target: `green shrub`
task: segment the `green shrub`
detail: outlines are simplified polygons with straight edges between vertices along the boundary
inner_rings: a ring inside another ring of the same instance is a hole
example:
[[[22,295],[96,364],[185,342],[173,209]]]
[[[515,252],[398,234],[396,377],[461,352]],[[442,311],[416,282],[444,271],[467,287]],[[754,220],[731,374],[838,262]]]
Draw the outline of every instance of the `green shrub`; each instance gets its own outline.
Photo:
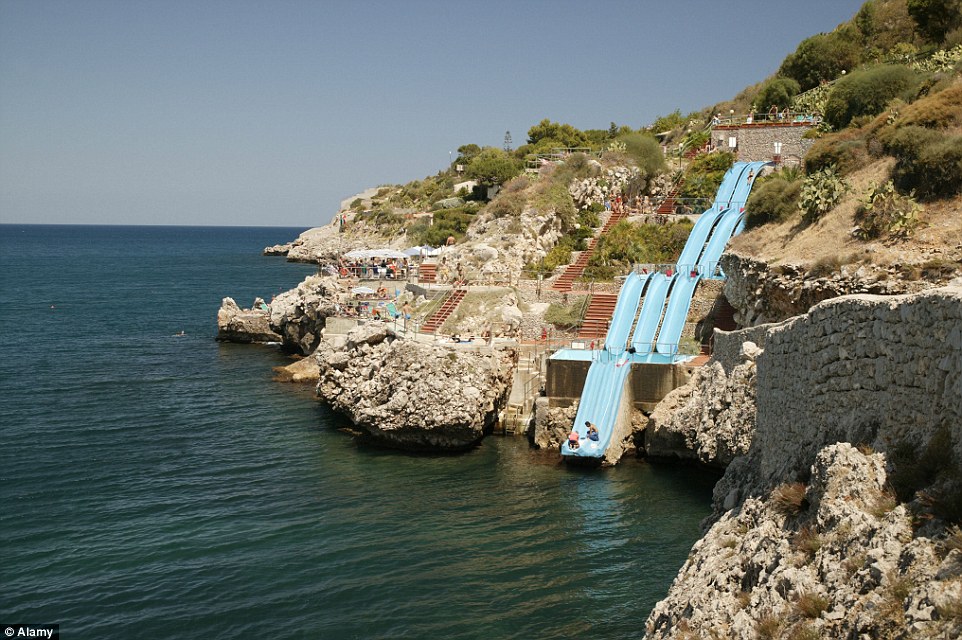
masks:
[[[437,210],[433,215],[433,224],[423,219],[410,226],[407,232],[412,244],[436,246],[443,246],[449,237],[454,237],[458,242],[462,239],[474,216],[462,209]]]
[[[792,78],[776,77],[765,84],[756,96],[754,103],[759,110],[768,111],[772,105],[780,111],[790,106],[794,97],[800,92],[800,86],[798,82]]]
[[[943,138],[942,134],[931,129],[915,125],[904,126],[882,135],[880,139],[885,152],[899,159],[908,159],[917,157],[923,149],[932,145]]]
[[[911,234],[918,222],[918,217],[921,207],[909,196],[901,196],[891,180],[882,185],[873,185],[867,197],[863,199],[856,211],[855,218],[857,225],[856,236],[865,239],[873,239],[885,235],[904,238]]]
[[[860,60],[860,50],[858,45],[849,39],[849,34],[842,32],[835,32],[827,34],[819,34],[803,40],[794,52],[785,58],[778,72],[779,76],[791,78],[798,82],[803,92],[818,86],[821,82],[833,80],[839,76],[842,71],[854,68]]]
[[[601,237],[588,265],[592,269],[591,273],[597,276],[605,272],[598,268],[619,266],[626,267],[634,263],[643,263],[660,264],[674,262],[679,256],[693,225],[686,217],[685,219],[663,225],[640,224],[623,221],[614,226],[606,236]]]
[[[844,180],[835,173],[833,166],[809,175],[804,181],[799,194],[798,207],[802,214],[805,221],[810,223],[816,221],[838,204],[841,200],[848,188]]]
[[[666,164],[662,150],[658,140],[648,133],[632,133],[618,138],[618,142],[625,144],[625,152],[637,165],[644,176],[651,177],[666,171]]]
[[[514,191],[508,192],[502,191],[487,205],[487,209],[495,218],[509,217],[519,217],[522,213],[527,200],[525,194],[520,191]]]
[[[816,141],[805,156],[805,170],[809,174],[824,170],[834,166],[841,175],[847,175],[866,164],[868,154],[864,141],[849,132],[822,138]]]
[[[918,87],[922,79],[920,75],[908,67],[897,65],[883,65],[876,67],[857,70],[838,81],[833,88],[825,107],[824,119],[836,129],[845,128],[856,116],[873,116],[882,112],[891,100]]]
[[[567,186],[567,182],[554,182],[544,185],[531,199],[532,206],[543,214],[552,213],[561,219],[563,227],[567,229],[571,228],[576,218],[577,212],[576,208]]]
[[[902,126],[913,125],[942,129],[962,125],[962,85],[955,85],[916,101],[903,109],[899,124]]]
[[[746,205],[745,215],[747,228],[754,228],[770,222],[786,220],[798,211],[797,203],[802,184],[801,180],[790,181],[780,176],[776,176],[754,187]]]
[[[559,328],[573,328],[581,326],[582,322],[581,316],[584,310],[584,297],[579,297],[572,300],[570,304],[566,306],[553,303],[546,309],[544,316],[544,321],[553,325]]]
[[[684,198],[701,198],[713,200],[715,196],[727,170],[733,165],[735,158],[734,154],[727,152],[716,152],[697,156],[689,165],[686,171],[679,195]]]
[[[893,171],[893,180],[901,192],[913,192],[922,200],[932,200],[952,197],[962,192],[962,136],[953,136],[928,145],[920,149],[916,157],[909,156],[901,158]]]

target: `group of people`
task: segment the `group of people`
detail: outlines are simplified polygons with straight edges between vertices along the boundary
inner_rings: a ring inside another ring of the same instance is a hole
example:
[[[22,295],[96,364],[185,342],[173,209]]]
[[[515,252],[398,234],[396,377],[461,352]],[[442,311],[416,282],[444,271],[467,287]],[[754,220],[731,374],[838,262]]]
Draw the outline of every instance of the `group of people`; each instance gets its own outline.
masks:
[[[570,450],[577,450],[580,446],[580,440],[583,439],[575,427],[568,435],[568,442]],[[586,439],[593,441],[599,441],[600,438],[598,429],[594,424],[589,421],[585,422],[586,430]]]
[[[369,279],[406,279],[409,270],[408,259],[383,259],[379,262],[375,260],[367,262],[356,261],[340,263],[338,271],[340,277],[345,278],[351,277]]]
[[[610,212],[619,213],[623,212],[638,214],[646,214],[653,213],[653,205],[649,196],[636,195],[633,199],[624,198],[621,194],[616,194],[605,199],[604,204],[605,210]]]

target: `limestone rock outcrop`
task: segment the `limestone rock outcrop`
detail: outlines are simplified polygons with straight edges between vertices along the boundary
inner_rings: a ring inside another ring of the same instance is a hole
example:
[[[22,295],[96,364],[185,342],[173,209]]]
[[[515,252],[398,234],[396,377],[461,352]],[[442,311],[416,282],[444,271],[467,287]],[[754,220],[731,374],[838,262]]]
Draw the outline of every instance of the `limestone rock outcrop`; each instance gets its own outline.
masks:
[[[320,341],[326,318],[334,314],[338,296],[344,289],[336,277],[324,276],[309,276],[295,288],[280,294],[270,303],[270,326],[280,336],[285,350],[307,356],[316,349]]]
[[[218,328],[217,341],[244,343],[269,343],[281,341],[281,336],[270,327],[270,314],[263,300],[258,297],[250,309],[241,309],[233,299],[225,296],[217,315],[217,324]]]
[[[735,319],[740,326],[753,326],[758,324],[781,321],[804,313],[820,302],[845,295],[862,294],[895,295],[915,292],[935,287],[932,283],[898,278],[893,270],[860,265],[843,265],[837,272],[827,276],[815,277],[801,266],[786,264],[773,267],[766,262],[728,251],[722,255],[720,263],[727,278],[724,291],[727,299],[736,310]]]
[[[956,638],[962,631],[962,531],[947,525],[962,515],[962,287],[953,286],[904,296],[849,296],[817,304],[809,313],[764,329],[764,351],[747,346],[742,353],[755,357],[756,425],[747,454],[734,459],[715,488],[710,528],[694,548],[665,599],[656,606],[646,623],[648,638],[867,637]]]
[[[567,407],[550,407],[547,398],[538,398],[535,402],[535,417],[532,438],[532,442],[537,448],[547,450],[560,450],[560,446],[565,442],[568,434],[571,430],[577,413],[578,401]]]
[[[513,349],[462,349],[457,347],[397,339],[387,325],[373,324],[359,327],[350,332],[343,349],[335,349],[324,343],[316,355],[319,367],[318,395],[379,443],[394,448],[428,451],[450,451],[466,449],[476,444],[492,429],[507,400],[518,355]]]
[[[739,639],[810,637],[815,638],[956,638],[962,630],[958,612],[962,598],[962,552],[942,540],[913,535],[912,516],[904,505],[896,505],[887,492],[884,454],[864,454],[846,442],[823,447],[810,469],[810,484],[790,484],[764,498],[753,497],[723,515],[694,547],[665,600],[658,603],[647,620],[647,638],[717,637]]]
[[[753,343],[747,341],[742,352],[744,361],[727,372],[720,361],[712,361],[697,369],[688,383],[670,392],[657,406],[650,417],[645,432],[645,449],[647,457],[654,459],[691,459],[712,467],[725,469],[735,457],[747,453],[755,427],[755,361],[760,349]]]

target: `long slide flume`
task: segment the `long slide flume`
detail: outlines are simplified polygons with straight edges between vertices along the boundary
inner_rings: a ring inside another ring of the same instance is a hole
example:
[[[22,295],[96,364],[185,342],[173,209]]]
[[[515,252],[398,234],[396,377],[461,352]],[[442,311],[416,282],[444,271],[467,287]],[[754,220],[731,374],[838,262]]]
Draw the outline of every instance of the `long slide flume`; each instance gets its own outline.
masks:
[[[744,205],[756,177],[767,162],[737,163],[726,173],[712,206],[696,222],[677,262],[674,275],[667,277],[660,273],[628,276],[621,290],[602,351],[596,353],[587,375],[573,428],[579,435],[579,444],[573,449],[567,441],[561,447],[561,454],[567,458],[602,458],[609,447],[621,406],[623,390],[633,360],[640,355],[649,362],[655,353],[674,357],[689,312],[694,291],[702,276],[711,276],[729,239],[743,227]],[[588,440],[586,422],[590,422],[598,428],[599,440]],[[641,301],[641,307],[629,351],[624,350]]]

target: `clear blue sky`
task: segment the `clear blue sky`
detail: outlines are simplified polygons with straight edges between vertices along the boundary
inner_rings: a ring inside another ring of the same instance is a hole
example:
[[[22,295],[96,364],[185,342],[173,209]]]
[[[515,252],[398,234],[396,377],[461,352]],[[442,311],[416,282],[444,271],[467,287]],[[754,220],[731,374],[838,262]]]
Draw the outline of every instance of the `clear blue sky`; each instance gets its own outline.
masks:
[[[0,222],[313,226],[329,222],[340,201],[370,186],[418,179],[447,167],[449,152],[466,143],[501,146],[506,131],[521,145],[529,128],[543,118],[587,128],[606,128],[610,122],[640,127],[677,108],[685,112],[713,105],[771,74],[804,37],[832,29],[856,13],[860,0],[808,0],[801,2],[674,0],[512,0],[508,1],[264,0],[0,0]]]

